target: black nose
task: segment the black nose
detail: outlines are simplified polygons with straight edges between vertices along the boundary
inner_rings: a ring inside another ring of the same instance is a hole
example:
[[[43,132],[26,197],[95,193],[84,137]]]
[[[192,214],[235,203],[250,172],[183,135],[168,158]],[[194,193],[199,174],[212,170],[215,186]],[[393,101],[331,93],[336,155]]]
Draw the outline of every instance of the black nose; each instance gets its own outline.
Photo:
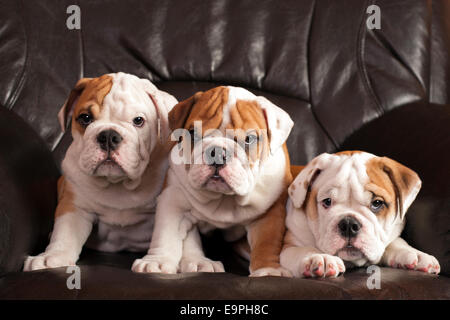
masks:
[[[206,157],[206,163],[211,166],[216,166],[214,167],[219,168],[225,165],[227,160],[229,159],[229,155],[225,148],[220,147],[216,146],[212,146],[207,149],[205,153]]]
[[[114,130],[107,130],[100,132],[97,137],[97,141],[102,149],[106,151],[115,150],[123,139],[119,133]]]
[[[361,228],[361,225],[355,218],[351,217],[345,217],[339,222],[338,227],[341,235],[346,238],[351,238],[356,237],[359,232]]]

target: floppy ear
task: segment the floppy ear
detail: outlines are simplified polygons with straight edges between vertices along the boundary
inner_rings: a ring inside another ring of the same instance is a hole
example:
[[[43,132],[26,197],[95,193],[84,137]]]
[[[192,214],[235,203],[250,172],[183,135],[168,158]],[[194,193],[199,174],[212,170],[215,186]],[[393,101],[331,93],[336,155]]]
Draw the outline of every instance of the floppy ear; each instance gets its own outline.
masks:
[[[158,119],[158,135],[160,138],[161,142],[163,142],[167,139],[170,134],[170,130],[168,120],[168,114],[177,103],[178,102],[176,98],[166,92],[160,90],[147,79],[141,79],[145,91],[146,91],[155,107]]]
[[[270,150],[271,154],[274,154],[276,150],[284,144],[287,139],[292,128],[294,124],[292,120],[288,114],[283,110],[264,97],[259,95],[256,99],[263,111],[265,116],[268,129],[268,133],[270,141]]]
[[[291,200],[295,208],[301,208],[307,198],[308,194],[311,190],[312,186],[317,178],[320,174],[322,170],[326,169],[333,157],[337,157],[327,153],[323,153],[312,160],[297,176],[291,184],[288,189],[288,193]]]
[[[61,129],[64,133],[67,128],[73,112],[73,109],[79,97],[86,86],[93,78],[81,78],[76,84],[74,88],[70,93],[68,97],[58,113],[58,120],[60,124]]]
[[[204,92],[197,92],[196,94],[187,99],[176,104],[173,108],[169,113],[169,126],[172,131],[176,129],[183,128],[192,108],[197,100]]]
[[[421,181],[417,173],[405,166],[393,160],[386,157],[382,157],[381,162],[382,170],[388,175],[393,185],[396,194],[397,204],[397,211],[400,215],[401,219],[403,219],[408,209],[412,203],[415,199],[421,188]]]

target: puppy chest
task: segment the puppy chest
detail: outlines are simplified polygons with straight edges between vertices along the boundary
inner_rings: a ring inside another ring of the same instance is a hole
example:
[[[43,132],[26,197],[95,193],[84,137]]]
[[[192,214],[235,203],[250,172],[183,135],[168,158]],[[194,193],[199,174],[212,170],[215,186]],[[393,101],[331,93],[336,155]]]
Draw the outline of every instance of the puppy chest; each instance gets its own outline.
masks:
[[[205,233],[213,229],[228,229],[235,226],[242,226],[249,223],[261,215],[258,211],[253,208],[248,207],[230,206],[220,206],[212,210],[192,209],[191,212],[191,219],[197,223],[201,231]]]
[[[114,219],[109,214],[108,219],[99,219],[97,223],[94,226],[86,245],[88,247],[99,251],[114,252],[125,250],[130,251],[147,251],[151,239],[154,222],[154,214],[135,215],[129,217],[124,217],[120,215]]]
[[[120,210],[109,209],[105,210],[100,210],[96,211],[97,218],[99,222],[106,224],[123,227],[126,226],[139,224],[149,219],[153,219],[154,212],[152,210],[148,210],[148,212],[143,212],[135,210]]]

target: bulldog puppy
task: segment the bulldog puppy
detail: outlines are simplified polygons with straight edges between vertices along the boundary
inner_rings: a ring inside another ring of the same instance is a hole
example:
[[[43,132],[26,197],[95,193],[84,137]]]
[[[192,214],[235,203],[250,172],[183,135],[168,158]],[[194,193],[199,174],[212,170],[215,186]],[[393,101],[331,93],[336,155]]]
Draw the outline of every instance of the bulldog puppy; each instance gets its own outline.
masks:
[[[24,271],[72,265],[76,263],[83,246],[90,235],[87,246],[98,250],[111,252],[123,250],[138,251],[146,250],[150,241],[157,196],[160,192],[168,164],[167,160],[169,149],[163,145],[169,136],[168,113],[178,100],[165,92],[159,90],[149,81],[126,73],[114,73],[95,78],[84,78],[79,80],[60,112],[58,116],[63,132],[71,116],[73,142],[68,149],[62,164],[63,175],[58,182],[58,203],[55,215],[54,227],[49,244],[45,251],[37,256],[30,256],[25,260]],[[96,229],[90,234],[95,223]]]
[[[295,277],[336,277],[345,271],[345,267],[380,264],[396,268],[402,268],[438,274],[440,270],[439,263],[435,258],[408,245],[400,236],[405,223],[405,214],[421,188],[421,181],[415,172],[395,161],[385,157],[378,157],[369,153],[357,151],[347,151],[335,154],[322,154],[311,161],[298,175],[288,189],[290,199],[287,205],[286,233],[285,242],[280,258],[282,266],[290,270]]]
[[[225,230],[225,240],[232,241],[247,236],[251,251],[250,258],[250,271],[252,276],[278,275],[289,275],[279,264],[279,255],[285,230],[285,202],[287,198],[287,188],[292,179],[288,154],[285,142],[294,123],[287,113],[266,99],[241,88],[220,86],[205,92],[199,92],[190,98],[176,105],[169,115],[170,127],[181,140],[172,150],[165,188],[158,198],[153,238],[147,255],[135,261],[131,269],[137,272],[224,272],[222,264],[206,258],[202,249],[199,232],[206,233],[216,228]]]

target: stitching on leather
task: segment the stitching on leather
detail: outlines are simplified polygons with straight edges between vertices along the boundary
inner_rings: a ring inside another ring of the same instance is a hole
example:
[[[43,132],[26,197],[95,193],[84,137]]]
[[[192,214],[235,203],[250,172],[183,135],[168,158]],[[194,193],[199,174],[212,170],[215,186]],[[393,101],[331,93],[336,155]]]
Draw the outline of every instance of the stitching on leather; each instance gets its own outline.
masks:
[[[81,24],[78,34],[80,49],[80,79],[84,77],[85,63],[85,55],[84,40],[82,28],[83,30],[83,28]],[[80,8],[80,12],[81,10],[81,6],[78,0],[76,2],[76,3]],[[82,25],[82,21],[81,19],[81,23]]]
[[[400,55],[398,53],[394,48],[382,34],[377,32],[373,32],[374,38],[376,42],[377,42],[383,47],[390,52],[393,58],[397,61],[411,74],[421,87],[425,88],[424,84],[422,82],[419,77]]]
[[[428,25],[429,30],[428,53],[429,57],[428,62],[428,83],[427,94],[428,102],[431,102],[433,96],[432,89],[433,91],[432,84],[432,73],[433,45],[433,33],[434,17],[433,2],[427,2],[428,9],[430,12],[430,21]]]
[[[311,15],[311,19],[308,31],[307,50],[307,67],[308,79],[309,99],[308,104],[309,102],[311,113],[314,119],[322,131],[331,142],[335,148],[339,148],[335,140],[328,131],[319,119],[314,109],[312,90],[311,72],[310,47],[311,49],[310,43],[312,35],[312,31],[313,23],[315,17],[316,7],[317,2],[315,0],[313,3],[313,7]]]
[[[13,92],[7,101],[5,107],[11,111],[14,107],[18,97],[23,88],[25,81],[27,73],[27,69],[29,58],[29,52],[28,37],[26,20],[23,16],[23,12],[25,12],[22,0],[19,3],[20,11],[20,15],[23,26],[23,30],[25,41],[25,60],[24,65],[22,69],[21,74],[16,86],[13,90]]]
[[[365,25],[366,19],[366,10],[369,4],[369,0],[365,0],[363,8],[363,12],[358,33],[357,42],[357,67],[359,76],[360,76],[367,94],[372,97],[371,102],[372,100],[373,105],[378,111],[380,117],[385,111],[383,107],[370,82],[366,66],[364,60],[364,51],[366,36],[366,29]],[[371,0],[370,2],[375,5],[377,1]]]
[[[84,77],[85,63],[85,58],[84,41],[82,31],[82,24],[77,32],[78,34],[78,40],[80,48],[79,52],[80,56],[79,67],[80,65],[79,79],[83,78]],[[60,144],[66,134],[69,134],[71,131],[71,127],[69,124],[69,128],[67,128],[65,132],[60,132],[59,136],[56,139],[53,143],[51,147],[52,152],[56,150]],[[77,5],[81,8],[79,1],[75,1],[76,5]]]

